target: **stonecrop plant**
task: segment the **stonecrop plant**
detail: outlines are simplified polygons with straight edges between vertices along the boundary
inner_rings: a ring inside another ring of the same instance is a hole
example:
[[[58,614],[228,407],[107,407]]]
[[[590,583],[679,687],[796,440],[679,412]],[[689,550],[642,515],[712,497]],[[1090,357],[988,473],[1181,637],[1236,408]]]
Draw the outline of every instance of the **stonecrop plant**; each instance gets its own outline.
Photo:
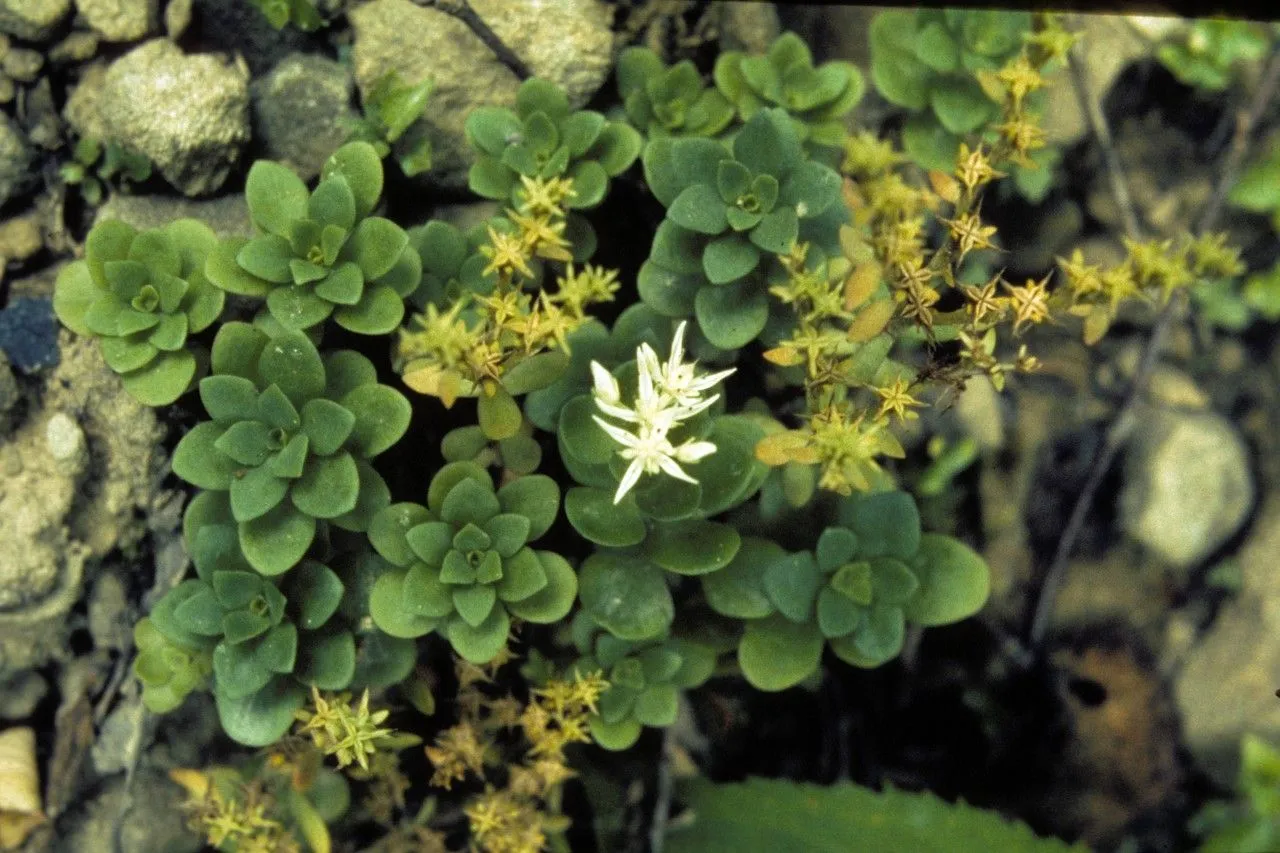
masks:
[[[612,115],[573,109],[557,85],[534,77],[521,85],[513,107],[477,107],[466,120],[471,190],[502,209],[467,231],[437,218],[405,227],[383,216],[383,155],[421,114],[428,88],[386,84],[372,105],[380,124],[334,152],[311,188],[284,165],[260,160],[248,169],[244,192],[256,237],[224,240],[190,219],[147,232],[105,219],[56,282],[55,311],[69,330],[100,339],[104,360],[144,404],[182,406],[198,420],[176,443],[172,472],[194,488],[182,529],[195,574],[172,587],[137,625],[135,670],[147,707],[163,714],[208,689],[230,738],[266,750],[252,768],[184,771],[193,822],[219,850],[328,848],[327,824],[346,810],[349,780],[365,793],[360,808],[402,849],[445,850],[429,807],[412,814],[398,754],[419,738],[384,724],[433,726],[425,754],[441,797],[461,780],[484,780],[462,800],[472,848],[484,852],[565,849],[561,791],[579,743],[620,751],[679,718],[686,694],[713,678],[740,677],[765,692],[814,683],[826,666],[882,667],[902,653],[910,628],[951,624],[979,611],[990,588],[986,564],[961,540],[922,530],[915,500],[894,477],[903,428],[936,393],[981,373],[997,382],[1037,366],[1021,336],[1047,320],[1082,316],[1087,340],[1098,339],[1127,299],[1165,300],[1200,274],[1232,272],[1239,260],[1220,240],[1131,244],[1125,264],[1108,270],[1063,258],[1061,281],[1013,284],[969,262],[997,249],[997,230],[981,219],[983,192],[1014,168],[1035,170],[1043,143],[1032,104],[1044,72],[1071,44],[1050,15],[915,11],[883,13],[874,24],[872,81],[890,101],[912,110],[900,147],[849,124],[864,78],[846,61],[816,64],[801,38],[787,32],[763,55],[723,54],[709,77],[688,60],[669,67],[643,47],[622,53],[616,79],[623,106]],[[593,264],[599,244],[590,218],[612,192],[649,207],[656,230],[631,229],[645,260],[631,271]],[[436,725],[413,715],[444,717],[438,666],[453,655],[457,722]],[[261,3],[275,21],[309,18],[309,3]],[[507,730],[520,730],[529,749],[513,759]]]

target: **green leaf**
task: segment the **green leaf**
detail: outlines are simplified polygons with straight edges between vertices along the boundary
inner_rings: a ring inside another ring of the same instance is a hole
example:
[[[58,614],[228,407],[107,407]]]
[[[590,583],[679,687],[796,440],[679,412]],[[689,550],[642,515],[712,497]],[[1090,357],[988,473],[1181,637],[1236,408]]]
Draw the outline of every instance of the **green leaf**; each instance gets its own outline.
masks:
[[[703,271],[702,255],[707,240],[704,236],[680,227],[670,220],[665,219],[659,224],[654,236],[649,260],[674,273],[685,275],[701,275]]]
[[[642,731],[642,726],[639,721],[629,717],[615,723],[606,723],[601,717],[592,717],[590,724],[592,737],[598,745],[607,750],[614,751],[619,751],[627,749],[636,743]]]
[[[218,636],[222,634],[222,625],[223,609],[214,595],[212,589],[206,587],[189,596],[174,608],[173,616],[182,623],[187,630],[203,636]]]
[[[549,551],[534,551],[541,564],[547,583],[537,592],[522,600],[506,602],[506,608],[512,615],[537,624],[549,624],[560,621],[567,616],[573,605],[578,591],[578,579],[571,565],[561,556]]]
[[[522,359],[502,376],[502,385],[510,395],[520,395],[548,387],[560,378],[568,368],[570,360],[566,353],[559,351],[550,351],[541,353]]]
[[[985,603],[990,589],[989,569],[980,556],[958,540],[942,535],[929,533],[921,535],[918,550],[907,562],[920,580],[920,589],[904,608],[907,618],[918,624],[932,626],[952,623],[977,613]]]
[[[701,330],[711,344],[722,350],[736,350],[748,344],[763,332],[768,319],[768,301],[766,291],[755,281],[748,280],[721,287],[704,287],[699,290],[695,302],[695,313]]]
[[[764,587],[770,599],[782,614],[793,622],[802,623],[808,622],[813,618],[814,606],[821,579],[815,560],[810,552],[799,552],[771,563],[763,572]]]
[[[233,478],[230,490],[231,505],[234,518],[238,522],[246,522],[261,517],[278,505],[289,490],[289,481],[275,476],[267,467],[250,468],[240,476]]]
[[[764,588],[764,573],[770,565],[786,557],[785,550],[770,540],[747,536],[743,538],[741,545],[731,561],[722,570],[701,577],[702,588],[709,604],[717,613],[737,619],[758,619],[769,615],[776,610]]]
[[[256,570],[268,576],[281,574],[296,565],[306,553],[314,538],[316,530],[316,519],[297,510],[291,503],[283,502],[263,517],[239,524],[240,541],[245,557]]]
[[[719,285],[738,280],[753,271],[758,265],[760,258],[760,249],[741,234],[731,234],[712,240],[703,251],[701,261],[703,271],[711,283]]]
[[[492,490],[492,480],[485,468],[474,462],[464,461],[447,464],[440,468],[432,479],[428,489],[427,504],[429,511],[439,514],[448,495],[456,485],[467,479],[471,479],[486,489]]]
[[[1248,167],[1231,188],[1228,199],[1232,205],[1257,213],[1267,213],[1280,207],[1280,148],[1273,148],[1265,157]]]
[[[321,394],[325,387],[325,374],[324,365],[315,346],[307,336],[300,332],[288,332],[272,339],[264,348],[258,362],[258,371],[265,385],[276,384],[295,406],[302,406],[307,401]]]
[[[574,210],[588,209],[598,206],[605,196],[607,190],[609,177],[605,170],[599,163],[590,160],[576,163],[569,171],[568,176],[573,182],[575,195],[567,199],[567,207]]]
[[[702,575],[721,569],[729,563],[737,552],[741,542],[738,532],[728,525],[703,520],[685,520],[655,525],[653,533],[645,542],[645,553],[656,563],[666,569],[684,575]]]
[[[126,391],[138,401],[149,406],[163,406],[174,402],[188,390],[196,376],[198,365],[194,355],[188,350],[161,354],[145,366],[122,377],[122,383]]]
[[[709,185],[699,183],[687,187],[674,199],[667,211],[666,217],[683,228],[703,234],[716,235],[724,231],[728,225],[725,215],[725,202],[718,191]]]
[[[84,324],[84,316],[91,305],[104,294],[99,286],[95,283],[86,263],[78,261],[67,265],[60,271],[56,280],[52,304],[56,315],[61,322],[75,333],[86,337],[94,333]]]
[[[907,492],[882,492],[843,499],[840,506],[840,522],[855,533],[858,543],[858,556],[863,558],[890,556],[908,560],[917,552],[921,539],[919,513],[914,499]]]
[[[252,381],[239,376],[208,376],[199,383],[199,391],[202,402],[210,417],[216,421],[235,421],[253,418],[257,412],[258,391]]]
[[[293,679],[278,677],[256,693],[239,699],[228,698],[222,691],[215,691],[219,719],[225,733],[240,744],[253,747],[266,747],[276,742],[286,734],[294,722],[294,712],[301,708],[306,698],[305,692]]]
[[[795,242],[798,232],[798,221],[795,209],[783,207],[774,210],[764,216],[758,225],[751,230],[749,236],[751,243],[763,250],[772,254],[783,255],[790,251]]]
[[[660,568],[637,558],[597,552],[585,559],[580,572],[580,597],[585,610],[595,622],[619,639],[633,641],[647,640],[661,635],[670,625],[674,616],[674,604],[663,573]]]
[[[506,200],[518,183],[516,173],[497,159],[481,155],[468,171],[468,186],[470,190],[481,197],[496,200]]]
[[[761,779],[719,786],[697,777],[680,785],[679,797],[695,817],[690,823],[668,831],[665,848],[670,853],[771,853],[788,849],[808,853],[849,853],[851,839],[857,839],[858,851],[911,851],[915,853],[1045,853],[1087,853],[1084,845],[1070,846],[1056,839],[1038,837],[1026,824],[1009,821],[996,812],[983,810],[963,803],[949,803],[928,792],[905,792],[888,785],[882,793],[845,782],[828,785]]]
[[[529,520],[530,526],[526,541],[535,541],[548,531],[557,516],[560,496],[559,487],[553,479],[544,475],[529,475],[511,481],[498,490],[497,495],[502,512],[517,514]]]
[[[923,168],[951,172],[955,167],[960,139],[945,129],[933,115],[928,113],[922,113],[910,117],[903,126],[902,133],[903,148],[910,157]]]
[[[435,629],[438,620],[423,613],[418,613],[407,609],[404,592],[404,583],[407,572],[386,572],[375,581],[369,597],[369,614],[376,627],[394,638],[410,639],[425,635]]]
[[[450,621],[446,629],[446,634],[454,650],[467,661],[478,664],[483,664],[491,661],[505,648],[510,630],[510,620],[504,607],[494,606],[487,617],[479,626],[471,626],[459,617]]]
[[[335,321],[344,328],[359,334],[370,335],[384,335],[396,330],[404,316],[404,306],[402,298],[392,287],[385,285],[375,285],[366,288],[358,303],[352,306],[343,306],[336,309],[334,316]]]
[[[935,21],[924,26],[916,36],[915,57],[934,70],[943,73],[958,70],[960,63],[960,47],[941,22]]]
[[[361,220],[343,250],[343,255],[348,256],[357,263],[363,272],[366,280],[375,280],[390,271],[408,244],[408,237],[402,228],[390,220],[379,217],[371,217]]]
[[[312,685],[321,690],[343,690],[350,685],[356,669],[356,651],[354,637],[347,631],[306,634],[305,643],[301,646],[297,664],[293,671],[296,678],[306,684]]]
[[[960,135],[976,130],[994,117],[998,108],[986,95],[976,80],[969,76],[951,75],[934,84],[930,96],[930,104],[941,125],[950,133]]]
[[[565,494],[565,514],[571,525],[584,537],[595,543],[611,547],[623,547],[637,544],[644,540],[647,530],[644,520],[637,509],[634,497],[629,494],[615,506],[612,494],[602,489],[583,487],[573,487]]]
[[[329,180],[320,182],[309,198],[306,217],[323,225],[332,225],[348,233],[356,223],[356,203],[349,186],[345,181]]]
[[[287,238],[294,221],[306,216],[309,194],[303,181],[289,168],[271,161],[259,160],[250,168],[245,185],[245,196],[254,225],[271,234]]]
[[[756,174],[769,174],[779,178],[804,159],[801,145],[784,110],[773,108],[761,111],[748,120],[735,138],[732,145],[734,158]]]
[[[375,629],[363,634],[357,651],[356,666],[351,685],[353,689],[389,687],[406,679],[416,663],[416,644],[411,640],[396,638]]]
[[[808,623],[797,624],[778,614],[748,623],[738,648],[738,660],[744,676],[752,686],[765,691],[774,692],[786,689],[800,683],[818,669],[825,640],[815,625]]]
[[[158,356],[159,350],[150,343],[143,341],[135,341],[125,338],[102,338],[101,343],[102,355],[108,366],[114,371],[121,374],[140,369],[148,364]]]
[[[306,462],[302,476],[294,482],[289,494],[294,506],[304,513],[317,518],[332,518],[351,511],[355,506],[359,488],[359,474],[355,461],[350,453],[343,452],[331,457],[313,457]]]
[[[297,615],[296,620],[299,627],[306,630],[314,630],[322,627],[337,610],[345,590],[345,584],[331,568],[314,561],[304,561],[296,570],[290,573],[285,582],[286,598]]]
[[[586,463],[595,464],[607,463],[620,449],[618,443],[599,427],[593,416],[600,414],[591,396],[583,394],[572,399],[561,409],[558,432],[561,443],[570,455]]]
[[[637,699],[633,711],[636,720],[645,726],[662,727],[671,725],[676,719],[678,708],[679,691],[672,684],[656,684],[646,687]]]
[[[478,584],[456,588],[453,592],[453,600],[458,613],[464,622],[472,628],[478,628],[489,616],[496,605],[496,590],[492,585]]]
[[[211,369],[216,374],[225,374],[243,377],[255,381],[258,377],[257,364],[268,339],[265,335],[253,326],[247,323],[232,321],[223,324],[218,331],[211,352]]]
[[[863,607],[855,603],[848,597],[829,587],[825,587],[818,593],[816,613],[818,626],[824,637],[831,638],[844,636],[854,631],[861,621],[865,612]]]
[[[493,441],[512,437],[518,432],[523,422],[523,414],[519,406],[507,391],[499,384],[491,395],[482,390],[477,401],[477,413],[479,425],[486,436]]]
[[[640,298],[655,311],[666,317],[679,318],[691,316],[694,311],[694,300],[703,280],[701,272],[693,274],[680,274],[666,269],[650,260],[646,260],[640,268],[637,279],[637,287]]]
[[[479,106],[469,111],[465,121],[465,135],[468,143],[479,151],[497,158],[509,143],[508,141],[522,134],[523,128],[519,119],[510,109],[494,106]]]
[[[623,122],[609,122],[601,131],[595,142],[585,156],[598,163],[609,176],[617,176],[631,166],[640,155],[644,142],[643,138],[636,129]]]
[[[782,185],[780,195],[781,202],[794,207],[801,218],[813,218],[825,212],[840,200],[841,182],[840,175],[833,170],[819,163],[809,161],[802,163],[793,170]]]
[[[344,145],[332,154],[323,167],[322,178],[340,177],[346,181],[354,197],[358,216],[367,216],[376,205],[383,188],[383,172],[380,158],[372,146],[363,142],[353,142]]]
[[[315,295],[328,302],[345,306],[358,305],[365,292],[364,275],[358,264],[349,261],[341,263],[330,272],[321,271],[323,278],[314,288]]]
[[[288,240],[284,237],[268,234],[248,241],[238,251],[235,258],[237,264],[254,277],[276,284],[293,284],[293,275],[290,264],[294,259],[293,251]]]
[[[225,490],[230,488],[231,481],[240,466],[217,449],[214,445],[226,429],[212,422],[202,422],[184,436],[175,449],[171,463],[174,473],[184,480],[202,489]]]
[[[372,458],[382,453],[400,440],[408,429],[412,410],[407,398],[397,390],[388,386],[375,384],[366,384],[353,389],[342,398],[342,407],[353,413],[355,419],[349,442],[353,452],[365,458]]]
[[[317,398],[307,402],[303,407],[301,413],[302,428],[309,439],[311,452],[324,456],[331,455],[339,450],[351,434],[357,418],[346,408],[338,403],[322,398]]]

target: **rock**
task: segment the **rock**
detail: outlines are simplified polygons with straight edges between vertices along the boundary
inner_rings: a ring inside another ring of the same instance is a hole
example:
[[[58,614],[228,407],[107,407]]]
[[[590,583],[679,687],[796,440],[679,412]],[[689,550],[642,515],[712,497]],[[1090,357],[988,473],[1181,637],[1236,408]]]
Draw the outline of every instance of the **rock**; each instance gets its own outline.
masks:
[[[206,199],[191,199],[162,195],[125,195],[117,193],[98,209],[94,222],[110,219],[119,219],[138,229],[158,228],[180,218],[194,218],[203,221],[220,237],[252,237],[255,233],[243,195],[239,193]]]
[[[10,368],[9,360],[2,350],[0,350],[0,436],[8,435],[8,417],[21,398],[21,392]]]
[[[10,48],[0,61],[0,68],[6,75],[14,80],[25,83],[31,83],[36,80],[43,65],[44,57],[39,51],[23,48]]]
[[[49,58],[52,63],[57,64],[86,62],[94,57],[99,47],[100,37],[96,32],[74,31],[49,50]]]
[[[735,50],[755,54],[764,54],[780,33],[779,15],[776,6],[770,2],[750,3],[720,2],[720,50],[725,51]]]
[[[70,10],[72,0],[0,0],[0,31],[28,41],[44,41],[53,35]]]
[[[0,113],[0,208],[34,186],[39,174],[32,168],[33,154],[29,141],[18,126],[8,115]]]
[[[106,853],[196,853],[204,848],[201,840],[185,826],[185,817],[181,807],[184,797],[182,789],[167,778],[162,769],[143,766],[129,781],[123,774],[107,780],[91,796],[79,800],[60,818],[51,849],[54,853],[83,853],[87,851]],[[109,838],[119,842],[104,845],[103,840]]]
[[[99,109],[107,73],[108,66],[105,62],[97,61],[82,68],[79,80],[70,91],[63,109],[62,116],[80,136],[102,139],[107,135],[107,124],[104,120]]]
[[[365,97],[386,73],[395,69],[407,84],[430,78],[434,83],[426,119],[433,148],[433,178],[447,187],[458,188],[466,185],[466,172],[474,158],[466,144],[463,129],[466,115],[480,105],[513,106],[519,81],[462,21],[438,10],[420,7],[407,0],[374,0],[352,10],[349,16],[355,34],[352,55],[357,83]],[[606,5],[596,0],[560,0],[554,3],[535,3],[528,0],[474,0],[472,7],[534,72],[566,88],[572,106],[579,109],[603,83],[610,71],[613,39]]]
[[[1182,717],[1185,744],[1198,765],[1219,784],[1229,788],[1237,779],[1240,738],[1248,732],[1274,742],[1280,739],[1280,702],[1273,693],[1280,682],[1280,573],[1275,572],[1275,555],[1280,549],[1280,496],[1272,494],[1263,503],[1250,535],[1236,556],[1243,578],[1238,596],[1224,605],[1210,628],[1193,647],[1175,682],[1175,695]]]
[[[39,213],[30,213],[25,215],[17,216],[0,222],[0,258],[7,262],[27,260],[43,248],[43,239]]]
[[[193,0],[170,0],[164,11],[164,24],[167,37],[173,40],[180,38],[190,24],[193,11]]]
[[[360,117],[351,106],[353,80],[346,66],[321,56],[310,54],[292,54],[280,63],[265,77],[255,82],[252,87],[255,127],[258,137],[265,142],[266,156],[290,166],[306,181],[318,175],[327,157],[345,141],[349,133],[349,124]]]
[[[77,9],[91,28],[108,41],[119,42],[140,40],[155,28],[158,21],[158,0],[75,0]]]
[[[1212,412],[1185,413],[1147,407],[1137,417],[1138,428],[1125,453],[1125,482],[1119,497],[1122,529],[1176,569],[1189,569],[1205,559],[1237,531],[1249,513],[1255,495],[1247,448],[1230,423]]]
[[[11,299],[7,307],[0,311],[0,350],[4,351],[12,364],[25,372],[29,372],[56,364],[59,356],[57,343],[58,329],[50,299],[22,297]]]
[[[112,63],[105,76],[98,106],[100,116],[110,116],[106,135],[146,155],[170,184],[188,196],[211,193],[223,184],[250,135],[248,111],[248,70],[241,64],[229,64],[212,55],[187,55],[165,38],[145,43]]]
[[[33,395],[28,418],[0,448],[0,679],[63,655],[68,611],[79,601],[85,564],[117,550],[131,550],[147,533],[144,517],[154,500],[164,474],[163,433],[152,410],[125,394],[118,378],[102,361],[97,341],[63,333],[60,365],[47,376],[41,393]]]
[[[1125,67],[1151,53],[1151,44],[1134,33],[1129,22],[1137,19],[1118,15],[1083,15],[1081,19],[1081,42],[1090,89],[1100,100],[1104,99],[1113,84]],[[1069,76],[1064,69],[1050,79],[1042,122],[1049,144],[1064,147],[1072,146],[1083,137],[1088,127]]]
[[[8,720],[20,720],[31,716],[48,692],[48,683],[37,671],[25,670],[0,683],[0,718]]]

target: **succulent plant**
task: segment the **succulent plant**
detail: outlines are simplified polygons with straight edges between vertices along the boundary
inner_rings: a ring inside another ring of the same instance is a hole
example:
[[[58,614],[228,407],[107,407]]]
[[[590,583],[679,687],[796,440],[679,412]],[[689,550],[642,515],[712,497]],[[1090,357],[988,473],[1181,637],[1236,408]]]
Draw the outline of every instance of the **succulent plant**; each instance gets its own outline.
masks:
[[[535,550],[528,545],[542,536],[553,523],[559,508],[559,487],[543,474],[521,477],[496,490],[486,469],[473,462],[453,462],[440,469],[429,485],[427,504],[396,503],[379,512],[369,527],[369,538],[377,552],[396,568],[377,579],[370,596],[369,612],[376,626],[393,637],[418,637],[435,630],[447,637],[457,654],[476,663],[490,662],[505,646],[513,616],[535,623],[557,622],[569,612],[577,591],[577,579],[571,566],[554,552]]]
[[[249,564],[266,576],[288,571],[302,559],[315,536],[319,519],[348,530],[364,530],[373,514],[391,501],[386,485],[368,461],[396,443],[408,427],[411,406],[399,391],[377,383],[374,366],[363,355],[343,350],[321,355],[303,332],[286,332],[272,338],[247,323],[226,323],[219,332],[212,353],[213,374],[200,383],[200,396],[212,420],[197,425],[178,443],[172,462],[174,473],[195,485],[221,495],[238,530],[238,539]]]
[[[1032,17],[1028,11],[948,10],[883,11],[871,23],[872,82],[887,100],[914,112],[903,127],[903,145],[908,154],[923,167],[951,171],[962,136],[978,130],[998,116],[999,104],[986,94],[974,72],[998,69],[1022,49],[1022,36],[1031,29]],[[1040,94],[1032,94],[1031,102],[1038,100]]]
[[[746,537],[730,565],[701,579],[709,606],[723,615],[748,621],[738,649],[739,662],[748,681],[761,690],[781,690],[803,681],[817,669],[824,644],[829,644],[836,656],[855,666],[874,668],[900,653],[906,621],[928,626],[952,623],[977,611],[986,600],[989,580],[985,563],[971,549],[951,537],[921,533],[918,511],[911,496],[902,492],[884,492],[843,499],[836,524],[823,531],[814,551],[789,554],[771,540]]]
[[[84,259],[65,266],[56,280],[53,307],[60,321],[77,334],[99,337],[105,362],[121,376],[126,391],[145,404],[156,406],[171,403],[192,386],[201,360],[187,338],[213,325],[222,312],[225,295],[209,283],[203,271],[207,254],[217,245],[217,238],[206,225],[191,219],[180,219],[162,228],[140,232],[119,220],[105,220],[94,227],[87,236]]]
[[[317,9],[315,0],[250,0],[251,4],[257,7],[276,30],[282,29],[290,22],[305,32],[315,31],[325,24]]]
[[[759,109],[736,135],[729,147],[708,139],[656,139],[646,147],[643,159],[646,181],[667,212],[654,237],[650,255],[639,271],[638,286],[641,298],[659,313],[671,317],[696,316],[701,331],[714,346],[727,350],[743,347],[764,330],[769,314],[765,268],[768,257],[788,253],[799,238],[832,255],[838,254],[838,220],[848,216],[840,202],[841,179],[833,169],[805,157],[793,124],[781,109]]]
[[[704,86],[702,78],[692,61],[686,59],[668,67],[655,52],[645,47],[633,46],[620,53],[616,69],[618,90],[629,122],[650,138],[670,136],[679,137],[714,137],[726,129],[734,117],[734,108],[719,90]]]
[[[712,675],[716,661],[716,652],[709,647],[686,640],[666,637],[639,643],[621,640],[601,630],[584,614],[580,613],[573,622],[572,631],[575,644],[582,655],[569,669],[581,673],[603,672],[610,686],[600,697],[599,712],[590,718],[591,733],[597,743],[609,750],[625,750],[636,742],[644,726],[665,727],[676,721],[680,691],[700,686]]]
[[[608,121],[600,112],[570,110],[566,92],[551,82],[533,77],[522,84],[517,93],[515,111],[495,106],[474,108],[464,124],[468,142],[479,154],[469,173],[469,187],[480,196],[500,201],[508,201],[519,210],[524,198],[520,176],[547,178],[565,176],[573,180],[574,195],[567,199],[569,209],[595,208],[605,196],[610,179],[626,170],[638,157],[642,143],[639,133],[627,123]]]
[[[134,643],[138,652],[133,665],[133,669],[143,687],[142,700],[146,708],[154,713],[166,713],[177,708],[191,692],[203,686],[212,672],[212,641],[181,629],[179,639],[175,639],[161,632],[150,618],[143,617],[134,627]]]
[[[1265,56],[1273,36],[1262,23],[1253,21],[1218,19],[1204,19],[1191,22],[1185,29],[1159,46],[1156,53],[1157,57],[1182,83],[1209,91],[1222,91],[1230,85],[1240,64],[1258,60]]]
[[[310,193],[300,178],[288,168],[270,161],[257,161],[250,170],[245,189],[250,215],[260,235],[249,240],[229,239],[211,253],[206,270],[211,281],[227,292],[263,298],[272,317],[285,329],[304,330],[317,326],[332,315],[339,326],[363,335],[387,334],[399,326],[404,314],[403,298],[419,286],[422,263],[403,229],[388,219],[369,215],[377,203],[384,182],[380,158],[370,144],[356,141],[342,146],[326,161],[319,184]]]
[[[787,112],[802,143],[812,146],[838,147],[843,144],[847,134],[843,118],[862,98],[865,86],[861,73],[854,64],[842,61],[829,61],[815,68],[810,50],[803,40],[793,32],[785,32],[777,38],[764,56],[749,56],[737,51],[727,51],[718,57],[714,70],[714,79],[719,90],[733,105],[743,120],[749,120],[764,107],[778,107]]]
[[[408,230],[409,242],[422,258],[422,274],[420,286],[409,296],[410,303],[422,311],[429,304],[445,310],[468,295],[489,295],[495,286],[496,278],[492,273],[486,276],[484,272],[490,261],[480,250],[486,239],[486,224],[500,225],[496,219],[463,231],[453,224],[440,220],[433,220]]]

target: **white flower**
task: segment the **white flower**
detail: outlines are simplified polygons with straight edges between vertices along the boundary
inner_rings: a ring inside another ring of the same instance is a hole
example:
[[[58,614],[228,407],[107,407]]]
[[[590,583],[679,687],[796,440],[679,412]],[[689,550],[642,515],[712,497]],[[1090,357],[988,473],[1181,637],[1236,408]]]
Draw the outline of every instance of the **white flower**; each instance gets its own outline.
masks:
[[[635,434],[609,423],[598,416],[592,416],[598,425],[624,448],[618,452],[622,457],[631,461],[621,480],[615,495],[614,504],[619,503],[630,489],[635,486],[642,474],[654,474],[662,472],[681,480],[696,484],[697,480],[684,471],[678,463],[693,463],[716,451],[716,447],[712,442],[690,440],[677,447],[673,446],[667,437],[667,430],[641,425]]]
[[[623,447],[618,454],[631,462],[621,480],[614,502],[618,504],[643,474],[661,473],[692,483],[698,482],[681,468],[679,463],[695,463],[716,450],[714,443],[690,439],[676,448],[667,437],[670,430],[713,405],[719,398],[718,394],[704,398],[703,394],[735,371],[730,369],[707,376],[697,376],[695,363],[683,363],[683,344],[686,322],[682,322],[676,330],[670,356],[664,365],[646,342],[637,348],[637,396],[632,406],[623,405],[619,384],[610,372],[596,361],[591,362],[596,406],[604,415],[635,426],[631,432],[598,416],[592,416],[603,430]]]

